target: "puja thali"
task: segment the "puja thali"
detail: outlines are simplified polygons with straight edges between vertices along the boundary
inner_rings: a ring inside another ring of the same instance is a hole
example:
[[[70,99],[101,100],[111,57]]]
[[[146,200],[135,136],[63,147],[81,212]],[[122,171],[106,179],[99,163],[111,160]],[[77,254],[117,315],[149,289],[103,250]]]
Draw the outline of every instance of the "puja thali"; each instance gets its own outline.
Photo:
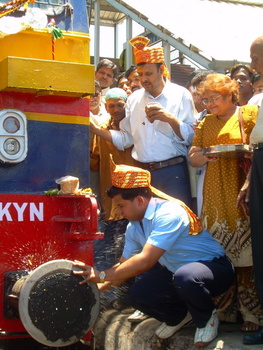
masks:
[[[231,158],[237,158],[241,157],[246,153],[252,153],[252,151],[249,145],[241,144],[221,144],[219,145],[214,145],[209,147],[203,148],[203,154],[208,157],[212,157]]]

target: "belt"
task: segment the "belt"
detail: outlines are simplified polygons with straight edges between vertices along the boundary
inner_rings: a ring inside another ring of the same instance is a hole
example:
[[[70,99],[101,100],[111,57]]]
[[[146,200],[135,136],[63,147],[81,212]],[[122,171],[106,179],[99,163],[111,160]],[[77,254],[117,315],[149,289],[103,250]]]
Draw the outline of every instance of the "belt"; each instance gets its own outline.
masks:
[[[263,147],[263,142],[258,142],[260,143],[252,143],[251,145],[253,149],[262,149]]]
[[[185,159],[184,156],[178,156],[167,160],[155,162],[145,163],[137,161],[138,167],[141,167],[142,169],[149,170],[155,170],[178,164],[184,162]]]

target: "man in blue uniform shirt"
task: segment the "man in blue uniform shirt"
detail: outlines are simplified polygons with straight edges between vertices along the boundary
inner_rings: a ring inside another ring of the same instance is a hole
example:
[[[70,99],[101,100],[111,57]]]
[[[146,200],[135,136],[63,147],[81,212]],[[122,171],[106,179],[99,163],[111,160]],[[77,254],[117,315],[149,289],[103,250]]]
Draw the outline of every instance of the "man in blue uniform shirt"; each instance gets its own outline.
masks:
[[[207,231],[203,229],[199,220],[191,210],[182,202],[166,195],[150,185],[151,176],[147,170],[123,165],[116,165],[112,162],[111,176],[112,180],[112,186],[108,191],[108,195],[112,198],[122,214],[129,222],[126,232],[125,245],[120,263],[105,271],[99,271],[81,262],[75,264],[84,270],[76,273],[87,276],[80,284],[90,281],[97,283],[104,283],[99,287],[101,292],[118,285],[129,278],[143,273],[142,277],[134,283],[129,292],[132,305],[142,312],[163,322],[156,331],[156,335],[163,339],[170,337],[183,326],[192,320],[196,324],[195,343],[196,347],[203,347],[212,341],[216,337],[219,322],[212,298],[226,291],[232,283],[234,278],[234,270],[223,249]],[[158,197],[162,197],[166,199],[153,197],[153,191]]]

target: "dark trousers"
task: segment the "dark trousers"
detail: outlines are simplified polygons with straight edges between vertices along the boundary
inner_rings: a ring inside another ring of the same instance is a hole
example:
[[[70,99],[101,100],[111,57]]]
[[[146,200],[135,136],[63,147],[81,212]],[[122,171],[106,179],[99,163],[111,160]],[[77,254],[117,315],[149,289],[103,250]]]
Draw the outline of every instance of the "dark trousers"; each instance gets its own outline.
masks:
[[[184,202],[187,206],[191,207],[192,203],[190,182],[189,173],[187,163],[185,159],[184,162],[178,164],[155,170],[150,171],[151,175],[151,185],[161,191]]]
[[[189,310],[191,314],[194,322],[198,328],[203,328],[206,324],[211,316],[212,312],[215,308],[211,297],[219,295],[226,291],[231,285],[234,279],[234,269],[231,262],[225,256],[218,259],[216,257],[212,262],[201,261],[187,264],[178,269],[174,274],[160,264],[158,269],[151,270],[143,275],[143,278],[137,281],[130,289],[129,293],[132,306],[153,317],[171,326],[175,326],[183,320]]]
[[[252,245],[253,259],[255,278],[257,288],[262,308],[263,306],[263,270],[262,265],[263,243],[263,180],[263,149],[259,149],[254,151],[252,164],[252,168],[250,190],[250,197],[249,204],[250,208],[251,230]]]

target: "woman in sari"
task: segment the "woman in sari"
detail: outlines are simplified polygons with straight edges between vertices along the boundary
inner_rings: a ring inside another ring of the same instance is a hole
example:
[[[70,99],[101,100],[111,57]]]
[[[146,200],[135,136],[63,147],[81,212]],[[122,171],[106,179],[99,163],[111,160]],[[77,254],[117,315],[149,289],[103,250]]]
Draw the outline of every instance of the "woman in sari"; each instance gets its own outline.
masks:
[[[201,215],[203,223],[213,237],[220,242],[235,267],[236,273],[236,279],[235,283],[228,292],[217,299],[218,313],[221,320],[236,323],[238,310],[241,314],[244,322],[241,331],[255,331],[259,328],[261,312],[258,298],[252,274],[252,259],[251,240],[249,216],[243,211],[241,207],[237,208],[236,203],[237,197],[246,177],[245,171],[240,165],[240,157],[219,157],[207,156],[203,154],[203,149],[213,145],[236,144],[242,144],[242,135],[240,124],[243,124],[246,137],[245,143],[249,144],[249,136],[255,123],[258,110],[258,106],[237,106],[238,96],[238,83],[227,76],[222,74],[210,74],[200,85],[199,92],[202,96],[203,105],[209,108],[210,112],[198,126],[189,154],[190,164],[195,167],[207,165],[203,189],[203,201]]]

